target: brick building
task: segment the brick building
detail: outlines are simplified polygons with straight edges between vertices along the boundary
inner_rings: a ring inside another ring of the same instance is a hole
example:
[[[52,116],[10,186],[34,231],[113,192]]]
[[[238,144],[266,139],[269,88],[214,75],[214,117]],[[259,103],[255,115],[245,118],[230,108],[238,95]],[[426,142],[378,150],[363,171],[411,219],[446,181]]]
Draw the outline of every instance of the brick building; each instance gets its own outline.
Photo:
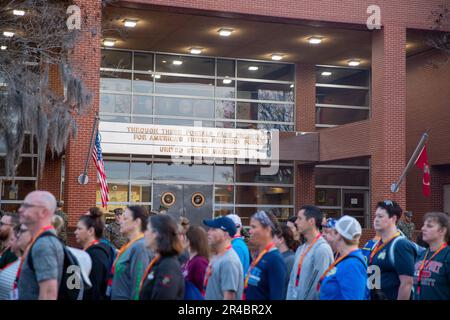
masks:
[[[49,190],[64,201],[64,210],[69,213],[70,227],[74,227],[80,214],[100,201],[94,165],[89,166],[89,184],[81,185],[76,181],[84,168],[95,113],[99,112],[101,125],[131,123],[146,126],[193,126],[196,120],[205,128],[276,129],[280,131],[280,172],[272,177],[259,176],[257,165],[246,164],[171,166],[168,156],[137,151],[123,152],[106,148],[104,155],[111,196],[107,211],[133,203],[140,203],[156,210],[166,204],[174,214],[200,217],[236,212],[246,220],[257,208],[272,211],[282,219],[294,214],[303,203],[316,203],[330,216],[352,214],[365,226],[365,238],[371,237],[372,212],[376,202],[385,199],[395,200],[406,210],[413,210],[415,226],[420,226],[424,212],[432,210],[445,211],[450,207],[450,123],[449,106],[450,64],[440,63],[446,57],[425,44],[433,24],[431,12],[438,9],[443,1],[380,1],[381,29],[369,30],[366,24],[371,1],[318,1],[286,0],[282,1],[140,0],[116,1],[103,8],[98,0],[76,0],[84,15],[82,34],[103,28],[93,44],[89,37],[81,37],[73,56],[94,96],[94,105],[89,115],[79,118],[78,138],[70,140],[64,156],[58,159],[48,158],[43,177],[36,177],[34,149],[24,150],[24,160],[17,179],[18,192],[8,191],[12,181],[1,177],[1,209],[15,210],[27,192],[36,187]],[[421,192],[421,171],[413,168],[397,193],[391,193],[390,186],[401,174],[421,135],[426,129],[430,130],[428,151],[431,168],[432,196],[426,199]],[[204,195],[200,208],[194,205],[194,194]],[[225,38],[217,32],[225,28],[232,33]],[[175,203],[163,199],[167,194],[175,196]],[[86,59],[85,53],[93,48],[99,48]],[[430,66],[437,60],[439,67]]]

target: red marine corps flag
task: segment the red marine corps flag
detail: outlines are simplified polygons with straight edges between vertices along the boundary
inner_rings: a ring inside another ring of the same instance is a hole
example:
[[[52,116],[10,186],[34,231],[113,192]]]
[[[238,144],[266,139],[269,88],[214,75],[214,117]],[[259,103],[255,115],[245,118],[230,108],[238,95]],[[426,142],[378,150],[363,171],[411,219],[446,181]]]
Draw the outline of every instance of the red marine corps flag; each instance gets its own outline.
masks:
[[[422,181],[423,185],[422,187],[423,195],[427,197],[430,196],[431,192],[430,183],[430,170],[427,155],[426,145],[424,145],[415,163],[415,165],[423,171],[423,179]]]

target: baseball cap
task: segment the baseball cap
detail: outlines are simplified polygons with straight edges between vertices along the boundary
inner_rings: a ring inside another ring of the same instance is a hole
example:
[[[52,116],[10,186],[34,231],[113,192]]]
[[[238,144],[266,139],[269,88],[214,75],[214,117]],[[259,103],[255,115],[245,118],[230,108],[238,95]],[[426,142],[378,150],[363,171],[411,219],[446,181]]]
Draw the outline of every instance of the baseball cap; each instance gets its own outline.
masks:
[[[236,227],[241,227],[242,225],[241,219],[238,215],[234,214],[229,214],[225,217],[229,218],[235,223]]]
[[[226,232],[232,237],[236,234],[237,230],[236,226],[232,219],[231,219],[227,217],[220,217],[215,219],[209,220],[203,220],[203,223],[207,226],[211,228],[221,229],[222,230]]]
[[[329,228],[334,229],[336,225],[337,220],[333,218],[329,218],[325,221],[327,222],[321,226],[324,228]]]
[[[92,288],[92,284],[89,277],[92,267],[92,260],[88,253],[87,253],[83,250],[71,247],[67,247],[70,252],[74,255],[78,262],[80,267],[81,273],[81,275],[84,281],[87,284],[88,288],[86,289]]]
[[[359,236],[362,234],[362,229],[360,223],[354,218],[350,216],[346,215],[344,215],[337,221],[335,225],[335,229],[340,235],[348,240],[354,240]]]

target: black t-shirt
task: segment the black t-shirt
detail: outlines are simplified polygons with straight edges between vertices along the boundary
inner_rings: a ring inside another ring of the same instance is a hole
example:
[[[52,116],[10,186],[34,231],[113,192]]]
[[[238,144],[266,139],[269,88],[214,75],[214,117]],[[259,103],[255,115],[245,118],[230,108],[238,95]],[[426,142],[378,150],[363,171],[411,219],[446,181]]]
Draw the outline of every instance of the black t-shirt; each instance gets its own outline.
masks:
[[[108,277],[111,266],[111,257],[109,253],[110,251],[105,247],[106,245],[102,243],[99,243],[90,247],[85,251],[90,255],[92,262],[92,267],[89,278],[92,284],[92,288],[85,291],[84,295],[83,300],[107,300],[106,294]]]
[[[140,300],[180,300],[184,299],[184,279],[182,273],[180,264],[177,256],[163,256],[153,267],[144,282],[140,295]]]
[[[423,262],[427,250],[421,253],[416,261],[414,278],[415,298],[417,300],[450,300],[450,247],[447,247],[442,250],[424,267],[422,275],[420,294],[419,296],[417,288],[418,284],[418,277],[419,269]],[[428,252],[427,259],[430,259],[434,252]]]
[[[414,277],[414,271],[415,249],[409,240],[403,237],[394,239],[390,242],[376,254],[373,258],[371,265],[376,265],[380,268],[381,274],[381,291],[385,294],[388,299],[393,300],[397,299],[400,282],[399,276],[402,275]]]

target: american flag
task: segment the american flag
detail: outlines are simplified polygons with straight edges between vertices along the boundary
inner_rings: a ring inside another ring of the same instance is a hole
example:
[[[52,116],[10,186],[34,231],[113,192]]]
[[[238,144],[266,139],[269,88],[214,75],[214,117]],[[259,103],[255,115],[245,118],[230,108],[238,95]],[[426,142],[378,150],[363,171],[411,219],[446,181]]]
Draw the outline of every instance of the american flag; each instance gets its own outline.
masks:
[[[100,135],[98,131],[97,132],[95,143],[92,154],[97,171],[101,190],[102,207],[107,207],[107,203],[109,200],[109,193],[104,164],[102,156],[100,140]]]

